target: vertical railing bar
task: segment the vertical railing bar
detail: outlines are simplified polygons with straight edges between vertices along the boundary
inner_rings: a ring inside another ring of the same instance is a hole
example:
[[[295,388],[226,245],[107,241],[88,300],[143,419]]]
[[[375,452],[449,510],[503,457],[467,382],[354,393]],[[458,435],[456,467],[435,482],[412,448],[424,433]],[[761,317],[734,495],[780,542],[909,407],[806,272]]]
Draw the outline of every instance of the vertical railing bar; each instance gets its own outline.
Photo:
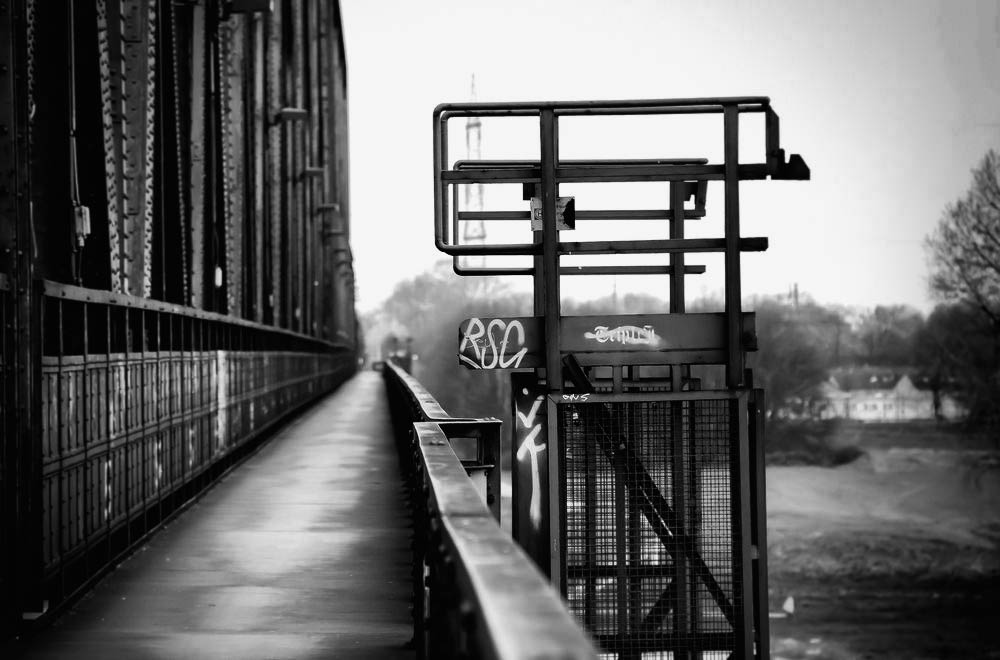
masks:
[[[53,508],[51,501],[49,515],[58,521],[54,532],[57,536],[58,560],[58,580],[61,594],[65,592],[65,555],[67,550],[65,540],[69,527],[69,512],[66,506],[68,499],[68,484],[66,484],[65,459],[68,448],[68,428],[64,428],[66,421],[63,408],[66,403],[63,390],[64,364],[64,302],[62,298],[56,298],[57,364],[57,372],[55,376],[56,401],[55,448],[58,453],[57,494],[58,500]],[[44,386],[49,389],[48,398],[51,407],[52,399],[51,385],[43,370]],[[45,347],[44,336],[42,342],[42,353],[44,361]],[[43,296],[41,300],[43,305],[49,299]]]
[[[692,438],[685,439],[684,401],[675,401],[667,404],[670,416],[672,454],[671,459],[672,502],[683,538],[693,538],[695,530],[688,519],[687,461],[695,462],[695,451]],[[686,553],[680,552],[673,559],[675,568],[674,573],[673,634],[678,640],[674,645],[674,656],[679,660],[687,660],[693,655],[678,642],[692,633],[689,618],[697,600],[690,592],[689,567]],[[683,314],[686,310],[685,279],[685,253],[671,253],[669,257],[671,269],[669,277],[670,287],[669,308],[670,314]],[[682,181],[671,181],[669,187],[671,217],[669,221],[669,235],[671,239],[683,239],[685,234],[684,211],[687,184]],[[671,392],[680,392],[684,384],[685,368],[679,364],[670,368]]]
[[[769,639],[768,567],[767,546],[767,522],[764,444],[765,418],[765,392],[761,389],[754,389],[752,395],[752,413],[750,421],[752,431],[753,445],[750,449],[753,467],[751,472],[752,500],[749,504],[754,507],[752,516],[753,524],[756,570],[754,574],[756,592],[754,618],[756,626],[757,660],[770,660]]]
[[[85,301],[81,304],[82,324],[82,363],[83,375],[81,387],[81,395],[83,403],[83,423],[82,432],[83,454],[82,472],[83,484],[83,517],[82,525],[84,540],[84,570],[88,575],[92,573],[90,555],[92,543],[91,524],[94,515],[90,509],[93,497],[91,481],[93,477],[90,454],[91,444],[92,402],[90,398],[90,390],[89,355],[90,351],[89,332],[89,303]]]
[[[748,446],[748,421],[747,400],[745,396],[728,401],[730,425],[729,431],[730,442],[734,444],[730,452],[731,459],[730,480],[732,533],[733,590],[733,602],[735,609],[736,654],[740,657],[753,659],[753,618],[754,604],[752,598],[746,598],[747,591],[753,587],[748,581],[752,574],[750,539],[750,486],[748,476],[749,465]]]
[[[149,494],[149,476],[148,464],[151,459],[150,452],[151,448],[149,430],[147,426],[147,402],[146,389],[148,377],[147,370],[147,357],[148,347],[146,337],[146,310],[140,309],[136,311],[139,315],[139,375],[139,455],[140,491],[139,495],[142,536],[149,528],[148,510]]]
[[[132,543],[132,504],[130,494],[132,482],[131,456],[132,432],[130,414],[133,410],[133,402],[134,396],[131,390],[132,385],[131,370],[131,320],[130,307],[126,305],[122,307],[124,316],[123,330],[124,334],[123,381],[123,388],[125,396],[124,415],[123,443],[121,448],[124,452],[124,488],[123,495],[125,499],[125,537],[127,545]]]
[[[584,437],[583,441],[584,451],[584,499],[586,520],[584,529],[589,530],[585,535],[585,548],[584,557],[585,567],[584,624],[590,630],[595,630],[596,623],[595,612],[597,593],[597,579],[595,575],[597,567],[597,467],[596,446],[592,438]]]
[[[629,631],[628,648],[623,657],[637,660],[641,659],[642,639],[638,634],[642,619],[641,606],[641,575],[637,572],[628,577],[628,590],[629,602],[627,619]],[[624,532],[627,539],[628,551],[625,569],[638,568],[641,563],[641,495],[633,489],[627,489],[628,495],[627,502],[628,508],[627,525]],[[632,405],[623,405],[622,409],[624,426],[627,432],[626,437],[633,450],[641,461],[644,440],[639,422],[636,418],[635,412],[636,408]]]
[[[105,527],[105,550],[104,563],[109,561],[112,553],[111,542],[111,516],[113,505],[113,467],[111,445],[114,427],[112,397],[112,360],[111,306],[105,303],[105,352],[106,356],[105,367],[105,408],[107,412],[106,418],[104,472],[105,477],[102,501]]]
[[[628,625],[627,616],[628,611],[626,538],[628,498],[625,472],[627,468],[624,452],[618,451],[615,456],[615,504],[616,522],[615,526],[616,552],[617,633],[618,641],[617,650],[621,653],[624,649],[627,642]],[[621,428],[620,419],[611,426],[616,429]],[[615,438],[616,442],[621,443],[621,438]]]
[[[724,170],[725,174],[724,207],[725,212],[724,225],[725,255],[724,271],[725,287],[725,308],[727,332],[727,386],[731,389],[742,387],[743,371],[743,353],[741,307],[740,261],[739,166],[738,160],[739,136],[739,121],[738,106],[726,105],[724,109]]]

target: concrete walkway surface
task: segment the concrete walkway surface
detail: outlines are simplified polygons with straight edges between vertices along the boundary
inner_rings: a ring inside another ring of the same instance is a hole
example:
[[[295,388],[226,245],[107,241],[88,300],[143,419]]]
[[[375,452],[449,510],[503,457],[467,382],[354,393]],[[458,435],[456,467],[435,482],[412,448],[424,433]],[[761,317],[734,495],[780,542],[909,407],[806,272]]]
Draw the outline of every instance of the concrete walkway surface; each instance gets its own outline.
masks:
[[[404,645],[411,639],[409,527],[382,379],[370,371],[359,374],[279,431],[276,436],[122,564],[48,628],[38,633],[15,658],[137,659],[414,658]]]

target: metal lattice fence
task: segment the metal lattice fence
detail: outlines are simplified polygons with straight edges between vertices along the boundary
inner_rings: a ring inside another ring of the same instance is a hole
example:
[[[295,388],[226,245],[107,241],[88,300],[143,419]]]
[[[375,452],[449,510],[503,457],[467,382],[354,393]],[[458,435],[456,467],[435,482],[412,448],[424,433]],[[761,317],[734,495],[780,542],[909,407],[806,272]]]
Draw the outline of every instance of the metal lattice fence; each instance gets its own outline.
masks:
[[[737,462],[732,414],[737,401],[730,399],[571,403],[559,407],[559,432],[566,491],[564,514],[566,593],[571,610],[593,634],[604,651],[622,658],[679,657],[727,657],[737,646],[737,614],[733,603],[739,603],[744,585],[736,578],[740,547],[734,524],[733,467]]]

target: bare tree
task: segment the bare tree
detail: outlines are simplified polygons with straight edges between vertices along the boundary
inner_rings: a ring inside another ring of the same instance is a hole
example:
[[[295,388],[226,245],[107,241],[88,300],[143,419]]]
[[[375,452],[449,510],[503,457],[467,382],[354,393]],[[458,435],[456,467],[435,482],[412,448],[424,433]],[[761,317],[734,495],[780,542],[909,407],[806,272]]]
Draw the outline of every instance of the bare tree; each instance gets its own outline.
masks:
[[[947,206],[935,232],[927,240],[927,247],[932,260],[931,285],[933,291],[942,301],[971,303],[986,315],[996,330],[1000,328],[1000,154],[991,149],[986,154],[973,174],[972,186],[964,197]]]
[[[1000,420],[1000,283],[1000,154],[991,148],[973,172],[972,186],[965,196],[947,207],[937,229],[926,242],[932,260],[931,287],[936,296],[954,306],[935,310],[935,323],[929,325],[945,363],[963,380],[964,394],[971,404],[971,422],[995,426]],[[953,324],[944,321],[960,314],[963,307],[977,312],[983,323],[975,323],[975,318],[969,318],[959,333],[942,331]],[[973,341],[979,335],[985,340]]]

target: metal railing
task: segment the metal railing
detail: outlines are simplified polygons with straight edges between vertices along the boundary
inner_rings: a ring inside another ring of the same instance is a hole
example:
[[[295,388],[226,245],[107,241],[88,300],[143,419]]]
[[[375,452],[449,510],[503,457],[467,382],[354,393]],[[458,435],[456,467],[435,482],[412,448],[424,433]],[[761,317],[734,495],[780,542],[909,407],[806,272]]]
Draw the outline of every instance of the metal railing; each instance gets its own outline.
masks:
[[[33,451],[25,458],[33,464],[19,486],[37,496],[37,506],[18,512],[19,544],[30,561],[20,569],[24,592],[52,606],[84,586],[180,507],[212,483],[255,445],[259,438],[281,420],[346,380],[356,369],[355,353],[349,348],[282,329],[169,303],[39,280],[40,348],[38,362],[31,367],[38,376]]]
[[[418,381],[390,361],[383,369],[402,467],[407,482],[414,523],[413,554],[414,614],[414,641],[419,658],[488,658],[496,660],[599,657],[589,638],[567,610],[561,598],[520,547],[500,528],[499,458],[500,420],[450,417]],[[478,488],[473,477],[481,471],[485,478]],[[461,442],[475,441],[474,452]]]

